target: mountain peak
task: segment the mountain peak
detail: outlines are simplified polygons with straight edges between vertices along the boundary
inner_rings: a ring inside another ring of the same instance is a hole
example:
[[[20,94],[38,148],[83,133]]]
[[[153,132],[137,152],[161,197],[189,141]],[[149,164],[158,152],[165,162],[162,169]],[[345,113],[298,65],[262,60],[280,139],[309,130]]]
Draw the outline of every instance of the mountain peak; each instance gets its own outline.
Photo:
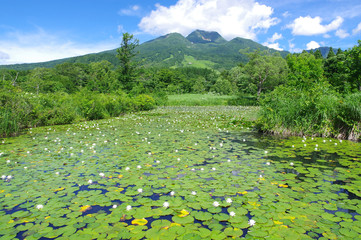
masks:
[[[213,31],[195,30],[186,37],[190,42],[195,43],[222,43],[227,41],[218,33]]]

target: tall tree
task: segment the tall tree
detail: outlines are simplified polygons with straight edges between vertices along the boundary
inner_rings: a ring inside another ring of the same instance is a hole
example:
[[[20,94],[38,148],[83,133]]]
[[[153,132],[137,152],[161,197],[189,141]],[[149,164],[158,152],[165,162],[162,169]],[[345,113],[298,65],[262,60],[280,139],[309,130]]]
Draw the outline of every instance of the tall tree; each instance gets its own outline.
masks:
[[[327,59],[335,56],[335,54],[332,47],[330,47],[329,50],[327,57]]]
[[[135,50],[136,47],[139,46],[139,41],[138,39],[134,39],[134,35],[127,33],[123,33],[123,39],[122,37],[121,47],[117,49],[117,57],[118,57],[120,61],[120,65],[119,69],[120,73],[120,81],[124,88],[129,91],[134,87],[135,82],[135,78],[136,78],[138,73],[137,69],[139,65],[139,63],[134,60],[134,57],[138,54]]]

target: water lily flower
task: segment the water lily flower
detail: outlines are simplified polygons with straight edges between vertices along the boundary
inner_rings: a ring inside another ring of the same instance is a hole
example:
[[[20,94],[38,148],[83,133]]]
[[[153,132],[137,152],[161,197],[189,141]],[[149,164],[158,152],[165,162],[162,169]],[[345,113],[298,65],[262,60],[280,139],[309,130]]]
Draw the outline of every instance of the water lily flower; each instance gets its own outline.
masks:
[[[117,208],[117,205],[113,205],[112,207],[113,209]]]
[[[267,151],[263,152],[266,154],[269,152]]]
[[[29,167],[24,167],[24,169],[27,169]]]
[[[191,193],[192,195],[196,195],[197,194],[196,191],[192,191]]]
[[[214,171],[217,169],[214,167],[211,169]]]
[[[270,162],[266,162],[266,165],[270,165]]]
[[[131,169],[128,167],[126,167],[125,170],[128,171]]]
[[[164,208],[168,208],[169,207],[169,203],[168,202],[164,202],[163,205]]]
[[[43,205],[39,204],[35,207],[38,209],[39,209],[39,210],[43,208]]]
[[[254,226],[256,222],[256,221],[252,219],[251,218],[248,222],[248,223],[250,226]]]
[[[232,203],[232,199],[231,198],[227,198],[226,201],[228,203]]]
[[[215,201],[214,200],[213,205],[214,207],[218,207],[219,206],[219,202]]]
[[[8,175],[7,178],[8,179],[12,179],[12,175]]]
[[[143,168],[139,165],[136,167],[139,169]]]
[[[175,194],[174,190],[173,192],[172,190],[170,193],[171,196],[174,196]]]
[[[143,190],[144,189],[140,188],[136,190],[140,193],[144,192],[143,191]]]
[[[128,211],[132,209],[132,206],[131,205],[127,205],[126,210]]]
[[[61,173],[57,172],[54,174],[58,175]]]
[[[93,181],[89,179],[88,182],[90,184],[94,183],[93,182]]]
[[[6,163],[10,163],[12,161],[8,160],[7,159]]]
[[[3,180],[6,179],[6,175],[2,175],[2,177],[1,177]]]
[[[290,166],[293,166],[295,164],[292,162],[291,161]]]
[[[104,177],[106,175],[103,173],[99,173],[99,176]]]
[[[235,212],[232,211],[228,214],[232,217],[234,217],[236,215]]]

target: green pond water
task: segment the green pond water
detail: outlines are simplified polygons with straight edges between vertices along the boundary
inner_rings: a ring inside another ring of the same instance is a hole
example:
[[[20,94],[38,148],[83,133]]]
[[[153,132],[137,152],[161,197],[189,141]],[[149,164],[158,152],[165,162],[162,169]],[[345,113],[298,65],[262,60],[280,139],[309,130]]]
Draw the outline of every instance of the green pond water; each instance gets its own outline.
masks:
[[[361,232],[361,143],[322,138],[294,137],[287,139],[256,134],[245,120],[251,110],[243,107],[168,107],[107,120],[86,122],[80,124],[29,129],[20,137],[0,139],[0,239],[184,239],[359,239]]]

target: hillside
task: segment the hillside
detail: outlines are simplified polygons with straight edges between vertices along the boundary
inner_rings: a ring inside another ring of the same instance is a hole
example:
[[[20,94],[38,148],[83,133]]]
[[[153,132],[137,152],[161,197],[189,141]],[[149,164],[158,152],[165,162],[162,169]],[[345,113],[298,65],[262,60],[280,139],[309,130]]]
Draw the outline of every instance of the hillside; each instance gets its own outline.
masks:
[[[171,33],[141,44],[137,49],[139,53],[136,60],[142,60],[143,64],[148,67],[169,67],[173,68],[185,66],[193,66],[217,69],[219,70],[232,68],[238,64],[247,62],[247,57],[239,52],[240,49],[248,49],[251,51],[256,49],[265,50],[269,50],[273,52],[277,52],[277,50],[271,49],[251,40],[237,37],[229,41],[225,40],[221,35],[216,32],[210,32],[197,30],[185,37],[178,33]],[[39,63],[24,64],[6,65],[0,66],[0,68],[5,68],[19,70],[26,70],[38,67],[53,67],[58,64],[66,62],[75,63],[87,63],[105,60],[109,61],[115,66],[119,64],[116,54],[116,49],[112,50],[81,56]],[[290,53],[282,50],[280,53],[283,57]]]

